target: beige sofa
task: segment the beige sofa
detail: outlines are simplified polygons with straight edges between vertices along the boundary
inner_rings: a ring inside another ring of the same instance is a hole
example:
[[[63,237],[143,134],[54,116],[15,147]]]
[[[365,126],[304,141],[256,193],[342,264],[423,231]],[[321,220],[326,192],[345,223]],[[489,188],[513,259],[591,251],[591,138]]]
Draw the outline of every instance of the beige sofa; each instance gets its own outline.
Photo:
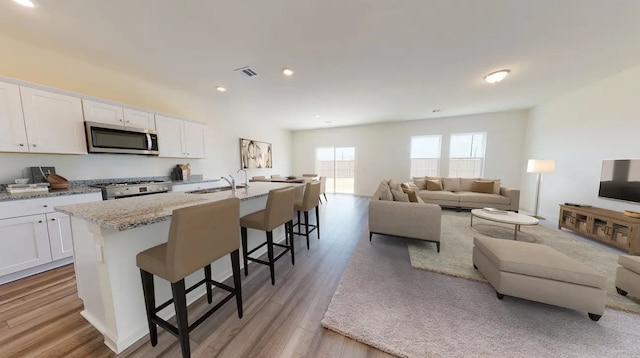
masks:
[[[437,251],[440,252],[441,210],[440,206],[432,204],[426,204],[420,199],[416,202],[406,202],[404,197],[400,198],[403,201],[394,201],[391,187],[397,192],[401,183],[385,180],[380,185],[377,191],[370,199],[368,217],[369,221],[370,241],[371,241],[373,234],[379,234],[423,240],[435,243]]]
[[[519,208],[520,189],[502,187],[499,179],[463,178],[427,177],[413,177],[413,184],[418,189],[418,194],[424,202],[438,205],[446,207],[453,207],[459,210],[462,208],[480,208],[489,207],[517,212]],[[474,182],[487,182],[494,181],[493,189],[491,193],[478,192],[474,191]],[[427,181],[440,181],[440,190],[427,190]]]

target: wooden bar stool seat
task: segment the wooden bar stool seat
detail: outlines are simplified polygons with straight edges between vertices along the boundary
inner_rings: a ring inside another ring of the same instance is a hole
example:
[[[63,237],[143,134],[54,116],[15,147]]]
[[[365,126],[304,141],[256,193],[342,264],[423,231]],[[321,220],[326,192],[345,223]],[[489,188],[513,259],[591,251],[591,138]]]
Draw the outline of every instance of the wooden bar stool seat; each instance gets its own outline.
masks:
[[[180,339],[182,357],[190,357],[189,333],[223,305],[235,296],[239,319],[243,316],[239,258],[239,214],[240,210],[238,198],[231,198],[220,201],[173,210],[167,243],[156,246],[139,253],[136,257],[136,263],[140,269],[151,342],[152,346],[157,346],[157,324]],[[212,286],[218,287],[230,293],[189,326],[187,315],[186,294],[204,284],[206,284],[207,300],[210,305],[213,301]],[[234,288],[211,279],[211,263],[226,255],[230,255],[234,282]],[[155,302],[154,275],[169,281],[172,289],[172,298],[156,307]],[[172,304],[175,306],[177,326],[172,325],[158,316],[158,312]],[[185,289],[185,278],[200,269],[204,269],[204,279]]]
[[[248,273],[248,261],[256,262],[270,267],[271,281],[275,286],[275,262],[290,250],[292,265],[295,265],[295,261],[293,240],[289,240],[289,236],[293,236],[293,206],[295,197],[294,186],[269,191],[267,202],[265,209],[253,213],[240,218],[240,222],[243,252],[244,266],[245,277]],[[247,229],[266,231],[266,241],[258,246],[250,250],[247,247]],[[274,243],[272,231],[283,224],[285,225],[285,244]],[[267,246],[267,251],[268,261],[248,256],[265,245]],[[274,257],[274,246],[286,249],[282,252]]]
[[[297,226],[297,230],[294,234],[305,236],[307,244],[307,249],[309,249],[309,238],[310,234],[313,230],[317,230],[317,238],[320,239],[320,231],[319,202],[321,186],[321,182],[318,181],[314,182],[310,182],[306,184],[302,200],[294,203],[294,209],[297,213],[297,223],[293,226]],[[309,224],[309,211],[313,209],[315,207],[316,221],[316,225]],[[305,220],[304,224],[305,228],[305,232],[301,232],[301,212],[303,212]]]

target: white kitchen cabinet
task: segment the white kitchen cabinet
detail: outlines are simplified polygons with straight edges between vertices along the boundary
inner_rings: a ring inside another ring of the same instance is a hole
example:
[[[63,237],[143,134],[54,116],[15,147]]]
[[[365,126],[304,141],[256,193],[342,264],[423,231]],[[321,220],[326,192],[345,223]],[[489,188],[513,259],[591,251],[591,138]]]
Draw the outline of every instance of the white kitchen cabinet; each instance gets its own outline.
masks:
[[[85,141],[83,112],[80,98],[60,94],[22,86],[20,88],[25,125],[30,152],[41,153],[86,154],[87,150]]]
[[[4,201],[0,202],[0,284],[8,282],[69,263],[73,253],[73,241],[70,217],[63,213],[55,211],[54,207],[64,205],[98,201],[103,200],[100,192],[93,193],[21,200]]]
[[[51,262],[52,258],[49,241],[49,237],[45,215],[41,214],[22,217],[0,220],[0,265],[0,276],[23,270]]]
[[[54,212],[52,213],[47,213],[46,217],[52,260],[57,260],[73,256],[73,244],[71,228],[71,221],[69,216],[60,212]]]
[[[0,152],[28,152],[29,150],[22,109],[19,86],[12,84],[0,82]]]
[[[85,120],[95,122],[116,125],[129,126],[134,128],[155,129],[154,117],[153,113],[130,109],[115,105],[83,99],[82,102]]]
[[[156,128],[159,138],[159,143],[160,157],[197,158],[205,158],[206,156],[204,139],[206,126],[201,124],[164,116],[156,114],[155,118]]]

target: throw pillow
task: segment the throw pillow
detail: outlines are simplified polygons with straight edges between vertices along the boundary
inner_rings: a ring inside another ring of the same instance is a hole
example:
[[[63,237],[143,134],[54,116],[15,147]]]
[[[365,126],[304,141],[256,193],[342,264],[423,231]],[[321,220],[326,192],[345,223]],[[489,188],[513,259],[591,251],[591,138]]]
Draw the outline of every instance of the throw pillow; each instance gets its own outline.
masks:
[[[374,199],[381,200],[385,200],[392,201],[393,199],[390,189],[388,185],[385,181],[382,181],[373,196]]]
[[[440,180],[434,179],[432,180],[427,180],[426,182],[426,186],[427,190],[432,191],[440,191],[442,190],[442,186],[441,185]]]
[[[408,189],[403,189],[403,192],[408,195],[409,202],[413,202],[417,203],[418,202],[418,198],[416,193],[414,190]]]
[[[405,202],[409,202],[409,198],[408,195],[404,193],[401,189],[391,189],[391,191],[393,198],[394,201]]]
[[[499,179],[494,179],[494,189],[493,194],[500,194],[501,180]]]
[[[387,187],[381,192],[380,196],[380,200],[391,201],[395,200],[394,199],[391,190]]]
[[[389,182],[389,185],[390,189],[394,189],[401,190],[400,182],[394,181],[396,180],[391,179]]]
[[[472,192],[481,193],[493,194],[494,190],[494,182],[492,181],[474,181],[472,187]]]
[[[448,191],[456,192],[461,190],[460,187],[460,178],[443,178],[442,180],[443,186],[443,190]]]
[[[427,179],[424,177],[413,177],[413,181],[415,184],[419,189],[420,190],[427,190]]]

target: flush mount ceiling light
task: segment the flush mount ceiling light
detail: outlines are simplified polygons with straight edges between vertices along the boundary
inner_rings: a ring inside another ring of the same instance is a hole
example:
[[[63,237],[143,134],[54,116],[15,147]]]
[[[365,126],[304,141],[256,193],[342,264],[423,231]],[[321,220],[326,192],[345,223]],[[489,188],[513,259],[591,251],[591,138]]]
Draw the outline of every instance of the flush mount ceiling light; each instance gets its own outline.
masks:
[[[216,86],[215,89],[220,92],[226,92],[227,89],[225,87],[221,86]]]
[[[291,76],[295,73],[294,72],[292,69],[288,68],[284,68],[283,67],[282,72],[285,76]]]
[[[485,80],[489,83],[497,83],[503,80],[510,73],[510,69],[505,69],[497,71],[496,71],[489,74],[484,77]]]
[[[12,0],[16,3],[25,7],[34,8],[36,7],[36,3],[34,1],[30,0]]]

